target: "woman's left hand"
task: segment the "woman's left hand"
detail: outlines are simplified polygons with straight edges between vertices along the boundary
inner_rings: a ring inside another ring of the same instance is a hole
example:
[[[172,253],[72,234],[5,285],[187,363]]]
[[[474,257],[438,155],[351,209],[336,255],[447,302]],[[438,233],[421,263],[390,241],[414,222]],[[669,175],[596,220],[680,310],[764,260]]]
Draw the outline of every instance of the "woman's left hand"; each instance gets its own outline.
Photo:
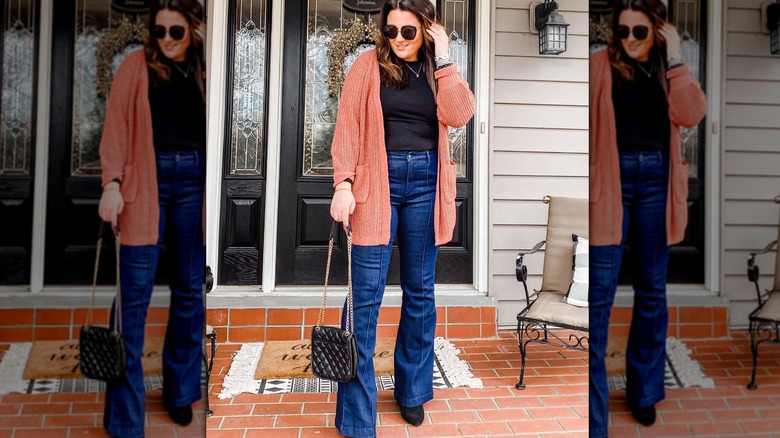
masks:
[[[445,28],[441,24],[437,23],[432,23],[431,27],[425,30],[434,40],[435,48],[435,57],[447,56],[449,53],[449,37]]]
[[[663,36],[666,43],[667,60],[677,56],[681,55],[681,40],[678,32],[675,26],[667,22],[659,28],[659,33]]]

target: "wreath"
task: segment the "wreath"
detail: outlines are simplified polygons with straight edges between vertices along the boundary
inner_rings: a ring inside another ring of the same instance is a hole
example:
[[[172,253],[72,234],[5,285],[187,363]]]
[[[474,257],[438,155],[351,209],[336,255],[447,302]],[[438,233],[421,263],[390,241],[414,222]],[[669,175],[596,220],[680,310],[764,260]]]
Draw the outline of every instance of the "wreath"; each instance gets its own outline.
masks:
[[[346,57],[359,46],[365,44],[376,44],[379,37],[379,29],[373,21],[367,20],[356,19],[354,20],[346,20],[345,22],[352,25],[348,28],[339,28],[335,30],[335,36],[325,44],[328,49],[328,74],[327,81],[330,94],[334,96],[340,95],[344,80],[344,65]]]
[[[136,43],[145,44],[148,37],[148,31],[145,24],[139,17],[134,22],[125,17],[125,18],[116,21],[117,26],[113,29],[109,31],[100,39],[96,45],[97,68],[96,77],[96,86],[98,95],[103,97],[108,96],[113,78],[113,63],[115,55],[123,48],[132,43]]]

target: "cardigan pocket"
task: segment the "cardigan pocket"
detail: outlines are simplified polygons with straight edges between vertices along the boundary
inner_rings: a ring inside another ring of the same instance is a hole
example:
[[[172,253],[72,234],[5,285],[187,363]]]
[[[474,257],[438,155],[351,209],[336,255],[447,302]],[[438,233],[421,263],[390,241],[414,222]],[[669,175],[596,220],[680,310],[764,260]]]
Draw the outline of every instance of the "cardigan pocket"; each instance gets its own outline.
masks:
[[[124,174],[121,185],[121,193],[123,197],[124,203],[133,203],[137,197],[138,187],[138,176],[135,167],[133,164],[124,166],[123,171]]]
[[[368,165],[360,165],[356,167],[355,180],[353,186],[353,195],[357,204],[361,204],[367,201],[370,190],[369,172]]]
[[[451,161],[449,164],[442,164],[442,170],[441,175],[439,175],[442,194],[443,203],[449,204],[454,202],[457,194],[457,164]]]

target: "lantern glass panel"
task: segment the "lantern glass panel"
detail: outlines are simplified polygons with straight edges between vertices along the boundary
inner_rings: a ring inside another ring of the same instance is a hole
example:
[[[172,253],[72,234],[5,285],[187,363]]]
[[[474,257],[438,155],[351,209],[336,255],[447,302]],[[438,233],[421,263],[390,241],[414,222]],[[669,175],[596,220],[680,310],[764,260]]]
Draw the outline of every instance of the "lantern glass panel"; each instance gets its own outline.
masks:
[[[567,36],[567,25],[548,24],[540,29],[540,54],[560,54],[566,50]]]

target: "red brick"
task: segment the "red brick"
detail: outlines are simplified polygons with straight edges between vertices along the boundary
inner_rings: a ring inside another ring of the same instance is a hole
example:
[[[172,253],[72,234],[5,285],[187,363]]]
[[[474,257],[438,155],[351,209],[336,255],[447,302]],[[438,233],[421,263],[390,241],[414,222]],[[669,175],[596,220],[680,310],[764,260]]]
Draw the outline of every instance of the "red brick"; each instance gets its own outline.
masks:
[[[423,425],[416,427],[406,429],[410,437],[449,437],[460,436],[457,425],[451,424],[444,424],[440,425],[436,424],[428,424],[424,423]]]
[[[248,429],[260,427],[272,427],[274,424],[274,416],[258,416],[252,415],[250,416],[243,416],[225,417],[221,426],[222,429]]]
[[[242,327],[246,326],[253,327],[264,326],[266,323],[266,313],[269,309],[261,308],[255,308],[251,309],[229,309],[229,327]]]
[[[496,336],[496,332],[497,328],[495,323],[486,323],[488,324],[483,323],[481,326],[482,334],[481,332],[481,337],[485,338],[494,337]]]
[[[696,323],[702,323],[711,324],[712,320],[712,307],[680,307],[680,317],[679,322],[683,324]]]
[[[148,311],[147,318],[147,324],[167,324],[169,313],[169,307],[150,307]]]
[[[229,309],[222,308],[216,309],[208,308],[206,311],[206,323],[213,326],[228,326],[228,321]]]
[[[751,421],[742,422],[741,424],[746,433],[777,433],[780,429],[780,420],[776,419],[771,420]]]
[[[268,415],[291,414],[302,414],[303,405],[296,403],[287,402],[285,403],[259,403],[255,404],[252,413],[254,415]],[[335,412],[335,406],[334,404],[331,411]],[[306,403],[307,406],[313,403]]]
[[[48,438],[68,437],[69,430],[66,428],[47,428],[44,430],[34,430],[18,429],[15,431],[13,436],[16,438],[39,438],[44,435]]]
[[[301,326],[303,322],[303,309],[282,309],[274,308],[268,310],[267,324],[270,325],[293,326]]]
[[[2,309],[0,312],[0,324],[3,326],[24,326],[28,325],[32,326],[34,323],[34,309]]]
[[[490,410],[483,410],[479,411],[479,415],[485,423],[492,422],[503,422],[531,419],[523,409],[492,409]]]
[[[481,318],[481,322],[495,325],[497,323],[496,314],[496,306],[486,306],[480,308]]]
[[[80,426],[93,427],[98,425],[96,421],[98,417],[95,415],[49,415],[45,417],[44,428],[62,426],[69,427]]]
[[[444,324],[437,324],[436,327],[435,333],[435,337],[446,337],[446,325]]]
[[[326,426],[326,416],[319,414],[314,415],[282,415],[277,417],[275,427],[295,427],[318,426]]]
[[[696,436],[711,436],[734,435],[743,436],[744,432],[738,423],[725,423],[721,422],[716,424],[691,424],[690,428]]]
[[[0,331],[0,342],[7,342],[11,343],[16,342],[29,342],[33,341],[33,326],[24,327],[26,326],[21,326],[19,327],[3,327]]]
[[[72,317],[70,309],[36,309],[35,316],[36,326],[45,325],[69,325],[72,323],[71,318]]]
[[[450,326],[448,322],[447,331],[447,339],[464,339],[479,338],[480,336],[481,327],[480,324],[457,325],[451,325]]]
[[[557,419],[566,418],[576,417],[577,415],[571,408],[567,407],[544,407],[542,408],[530,408],[526,409],[526,410],[532,419],[549,418],[553,418]]]
[[[477,307],[447,307],[447,320],[448,324],[481,323],[481,309]]]
[[[543,433],[562,431],[562,427],[557,420],[546,420],[534,419],[527,421],[512,421],[508,423],[516,434]]]
[[[480,419],[475,412],[425,412],[431,424],[454,423],[470,423],[481,422]]]
[[[378,319],[378,324],[389,324],[397,326],[400,320],[401,311],[400,307],[382,307],[379,312]]]
[[[616,324],[630,324],[632,317],[632,307],[618,307],[616,306],[612,308],[610,319],[610,326]]]
[[[245,429],[233,430],[216,430],[208,429],[207,434],[208,438],[244,438]],[[285,435],[281,430],[278,435],[276,430],[272,431],[265,429],[259,429],[257,430],[253,430],[247,431],[247,437],[251,436],[254,437],[267,437],[271,436],[284,438],[294,436],[289,434]],[[294,437],[298,438],[298,432],[296,428]]]
[[[712,324],[685,324],[679,326],[679,337],[684,339],[697,338],[712,338]]]
[[[33,415],[56,414],[69,414],[72,406],[68,403],[47,403],[43,404],[31,403],[23,405],[22,415]]]
[[[34,328],[34,338],[36,341],[41,340],[66,340],[71,339],[71,331],[70,327],[66,326],[60,327],[54,327],[38,326]]]
[[[234,328],[230,327],[228,336],[229,342],[238,342],[243,343],[262,342],[264,339],[264,334],[265,328]]]
[[[459,427],[461,433],[465,436],[487,436],[489,437],[501,435],[511,435],[513,432],[508,423],[504,422],[500,422],[498,423],[468,424],[460,424]]]
[[[275,427],[271,429],[259,429],[247,430],[246,433],[245,438],[299,438],[299,428],[277,428]],[[243,435],[225,435],[225,437],[234,437],[238,438]],[[213,438],[210,430],[207,434],[208,438]]]
[[[589,418],[585,418],[567,419],[560,419],[559,422],[563,427],[567,431],[587,431],[589,423]]]

